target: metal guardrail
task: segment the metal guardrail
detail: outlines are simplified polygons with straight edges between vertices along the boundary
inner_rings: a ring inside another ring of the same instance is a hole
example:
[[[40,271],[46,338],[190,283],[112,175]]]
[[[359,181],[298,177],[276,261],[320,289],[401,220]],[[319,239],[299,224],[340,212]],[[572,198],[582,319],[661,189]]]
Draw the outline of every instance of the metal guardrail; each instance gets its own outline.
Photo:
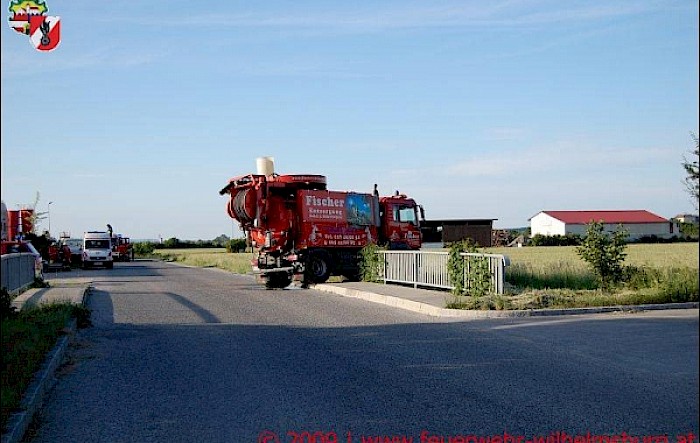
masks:
[[[383,257],[381,268],[382,279],[385,283],[389,282],[411,284],[415,287],[422,286],[449,289],[455,288],[449,281],[447,267],[449,252],[411,251],[378,251]],[[511,264],[507,256],[496,254],[462,253],[461,255],[466,262],[465,267],[465,287],[469,287],[471,266],[475,259],[488,260],[489,268],[491,275],[491,292],[497,294],[503,294],[505,283],[505,267]]]
[[[0,287],[6,288],[8,292],[13,293],[33,283],[35,278],[35,270],[36,260],[34,255],[30,253],[12,253],[1,255],[0,276]]]

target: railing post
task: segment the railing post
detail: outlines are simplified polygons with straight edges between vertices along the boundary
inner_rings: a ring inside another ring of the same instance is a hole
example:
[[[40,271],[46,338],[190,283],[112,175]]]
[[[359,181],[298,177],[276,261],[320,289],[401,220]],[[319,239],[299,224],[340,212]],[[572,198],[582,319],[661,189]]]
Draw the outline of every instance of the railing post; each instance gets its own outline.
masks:
[[[419,252],[416,252],[412,254],[413,258],[413,274],[414,288],[418,288],[418,256]]]
[[[501,258],[494,260],[496,265],[495,268],[495,280],[496,286],[495,290],[496,294],[503,294],[503,262]]]

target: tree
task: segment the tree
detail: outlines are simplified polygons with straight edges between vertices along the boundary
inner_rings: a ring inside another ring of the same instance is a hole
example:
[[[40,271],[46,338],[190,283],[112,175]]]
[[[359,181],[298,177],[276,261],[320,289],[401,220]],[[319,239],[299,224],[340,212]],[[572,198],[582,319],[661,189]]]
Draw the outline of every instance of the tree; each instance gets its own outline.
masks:
[[[587,225],[586,234],[580,245],[576,249],[577,253],[583,260],[587,262],[605,290],[609,288],[623,279],[624,273],[623,263],[626,256],[626,242],[628,234],[620,225],[614,233],[609,234],[604,231],[604,225],[602,221],[598,222],[593,221]]]
[[[698,137],[695,133],[691,133],[691,137],[695,143],[695,150],[690,152],[694,157],[693,161],[688,160],[685,156],[682,164],[687,174],[688,174],[684,181],[687,191],[691,196],[694,207],[698,210],[698,201],[700,197],[699,164],[700,155]]]
[[[229,243],[231,239],[226,235],[222,234],[212,240],[211,242],[214,246],[219,247],[224,247]]]
[[[35,199],[31,207],[32,211],[32,215],[29,217],[32,228],[32,233],[36,234],[39,232],[37,228],[39,222],[47,218],[48,212],[38,212],[37,209],[40,199],[40,194],[37,190],[35,197]]]
[[[179,239],[175,237],[172,237],[168,239],[163,243],[163,247],[167,249],[172,249],[180,247],[181,243]]]

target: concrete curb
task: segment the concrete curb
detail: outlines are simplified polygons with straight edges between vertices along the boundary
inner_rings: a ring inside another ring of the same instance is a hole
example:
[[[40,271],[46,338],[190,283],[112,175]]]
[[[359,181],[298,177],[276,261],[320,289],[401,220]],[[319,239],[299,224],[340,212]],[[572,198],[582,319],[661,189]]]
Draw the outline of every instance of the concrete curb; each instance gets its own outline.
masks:
[[[12,414],[9,418],[5,429],[0,439],[1,443],[20,443],[28,429],[37,411],[41,408],[45,396],[55,381],[54,373],[63,361],[70,338],[77,330],[77,321],[73,319],[67,324],[68,333],[60,338],[56,344],[46,357],[39,370],[34,376],[23,396],[20,405],[20,411]],[[83,306],[90,287],[89,285],[84,288],[82,303]]]
[[[34,282],[31,282],[11,291],[8,293],[12,296],[17,296],[21,294],[29,289],[33,283]]]
[[[697,302],[658,304],[632,305],[621,305],[601,307],[558,309],[541,309],[501,311],[495,310],[485,311],[450,309],[439,307],[424,303],[360,290],[335,286],[327,284],[317,284],[312,288],[319,290],[343,296],[391,306],[435,317],[442,317],[468,319],[508,318],[544,316],[578,315],[616,312],[633,312],[653,310],[684,309],[698,309],[700,304]]]

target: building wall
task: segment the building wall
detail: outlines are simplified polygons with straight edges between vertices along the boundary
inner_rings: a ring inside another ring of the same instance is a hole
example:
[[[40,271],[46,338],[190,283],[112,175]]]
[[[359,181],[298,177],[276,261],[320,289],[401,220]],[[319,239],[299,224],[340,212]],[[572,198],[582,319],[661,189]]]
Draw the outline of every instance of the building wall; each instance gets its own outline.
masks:
[[[583,236],[585,235],[587,226],[579,224],[566,224],[544,213],[540,213],[531,219],[531,227],[532,235],[540,234],[548,236],[572,234]],[[670,222],[650,223],[642,223],[624,224],[623,228],[628,231],[630,240],[635,240],[641,237],[653,235],[660,238],[668,238],[679,235],[679,230],[677,224],[669,221]],[[605,224],[604,228],[606,232],[615,232],[618,228],[618,224]]]
[[[471,239],[473,242],[482,247],[491,247],[491,232],[492,228],[491,224],[487,225],[478,225],[458,224],[452,225],[446,223],[443,227],[443,243],[449,243],[466,239]]]
[[[623,228],[629,233],[629,240],[635,240],[641,237],[653,235],[660,238],[668,238],[679,235],[679,231],[676,223],[668,222],[658,223],[645,223],[623,224]],[[586,225],[568,225],[566,229],[568,233],[584,236],[586,232]],[[607,232],[615,232],[618,228],[618,224],[605,224],[603,229]]]
[[[492,243],[492,231],[493,221],[481,219],[466,219],[462,220],[430,220],[421,222],[421,230],[424,243],[439,242],[443,244],[469,239],[483,247],[490,247]]]
[[[538,234],[547,236],[562,235],[562,236],[566,234],[566,225],[559,220],[544,213],[540,213],[530,219],[531,225],[531,235],[533,236]]]
[[[687,223],[698,224],[700,221],[699,217],[695,215],[689,214],[682,214],[684,215],[677,216],[676,219],[679,223]]]

